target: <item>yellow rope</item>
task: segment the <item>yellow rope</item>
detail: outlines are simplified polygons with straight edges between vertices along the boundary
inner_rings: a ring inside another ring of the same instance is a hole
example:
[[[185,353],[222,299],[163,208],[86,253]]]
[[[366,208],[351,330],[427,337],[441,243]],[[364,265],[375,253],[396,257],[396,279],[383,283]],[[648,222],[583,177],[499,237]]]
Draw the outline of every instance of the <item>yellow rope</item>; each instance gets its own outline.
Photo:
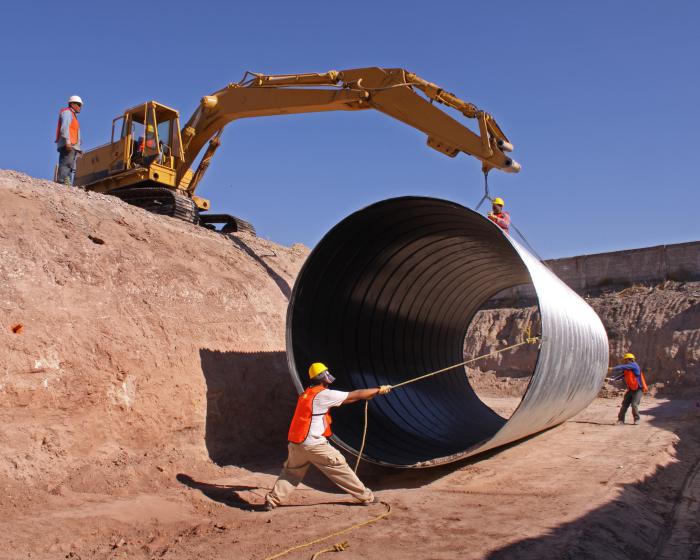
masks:
[[[540,338],[531,336],[530,328],[528,327],[526,335],[523,341],[491,352],[432,372],[410,379],[392,386],[391,387],[392,390],[442,373],[452,370],[457,368],[515,348],[527,344],[535,344]],[[368,409],[369,401],[365,401],[364,418],[364,424],[361,445],[353,472],[357,473],[362,455],[364,450],[366,439],[368,420]]]
[[[349,532],[353,530],[370,524],[389,516],[391,512],[391,506],[387,503],[382,501],[381,503],[386,506],[387,510],[383,513],[366,521],[356,524],[318,539],[292,547],[286,550],[271,556],[265,558],[264,560],[273,560],[286,555],[292,552],[324,541],[336,536]]]
[[[348,541],[344,541],[340,543],[337,543],[331,547],[317,552],[312,555],[311,560],[316,560],[318,556],[328,552],[339,552],[349,549],[349,545]]]
[[[368,410],[369,400],[366,400],[364,406],[364,421],[362,439],[361,446],[359,452],[357,456],[356,463],[354,469],[355,475],[359,467],[360,461],[364,450],[366,438],[368,423]]]

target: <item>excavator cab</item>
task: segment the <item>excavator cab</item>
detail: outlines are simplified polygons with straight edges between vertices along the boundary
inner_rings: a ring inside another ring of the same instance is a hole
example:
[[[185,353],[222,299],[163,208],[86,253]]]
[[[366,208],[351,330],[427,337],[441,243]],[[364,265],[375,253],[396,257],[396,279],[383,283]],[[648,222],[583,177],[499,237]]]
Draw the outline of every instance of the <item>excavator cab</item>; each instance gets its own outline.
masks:
[[[115,189],[136,186],[162,186],[176,188],[176,170],[184,158],[179,121],[179,113],[175,110],[154,101],[150,101],[125,111],[126,112],[113,120],[111,142],[88,152],[78,160],[75,183],[100,192],[110,192]]]
[[[154,101],[149,101],[128,110],[113,120],[111,142],[87,152],[78,160],[75,179],[75,184],[97,192],[109,193],[125,201],[155,213],[177,217],[195,223],[199,223],[199,214],[197,205],[191,196],[177,187],[177,170],[182,164],[184,157],[178,111]]]
[[[183,155],[178,112],[156,102],[149,102],[128,111],[121,119],[122,123],[121,137],[130,136],[131,146],[131,156],[130,167],[145,166],[156,163],[174,171],[177,159],[181,160]],[[113,126],[113,143],[116,131]]]

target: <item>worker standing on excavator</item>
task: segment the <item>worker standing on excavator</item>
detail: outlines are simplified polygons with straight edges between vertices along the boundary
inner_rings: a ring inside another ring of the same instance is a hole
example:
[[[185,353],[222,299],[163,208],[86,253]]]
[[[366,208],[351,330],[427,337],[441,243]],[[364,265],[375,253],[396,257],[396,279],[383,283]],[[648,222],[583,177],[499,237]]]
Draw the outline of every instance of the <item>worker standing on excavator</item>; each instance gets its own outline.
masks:
[[[350,494],[363,505],[367,505],[378,502],[372,492],[364,485],[350,468],[342,454],[328,443],[327,439],[331,434],[329,409],[361,400],[369,400],[378,395],[388,394],[392,387],[388,385],[367,389],[361,389],[347,392],[328,389],[335,380],[325,365],[317,362],[309,367],[310,387],[300,394],[288,433],[288,458],[273,488],[266,496],[263,511],[270,511],[282,504],[303,479],[309,466],[313,464],[327,477],[344,491]]]
[[[62,109],[59,114],[55,140],[59,154],[59,158],[58,171],[56,179],[57,182],[68,186],[72,186],[72,176],[75,169],[76,158],[78,154],[82,152],[81,145],[81,138],[80,125],[77,116],[80,113],[82,105],[82,99],[76,95],[72,95],[68,101],[68,106]]]
[[[488,213],[487,217],[499,226],[508,234],[511,220],[508,212],[503,211],[504,201],[501,197],[497,197],[492,200],[492,211]]]
[[[631,353],[626,353],[623,358],[623,364],[617,366],[610,369],[614,374],[619,374],[610,380],[615,381],[624,378],[627,388],[618,416],[618,424],[623,424],[627,410],[631,405],[634,424],[639,424],[640,419],[639,410],[639,406],[641,402],[642,394],[648,391],[647,385],[643,373],[636,362],[635,356]]]

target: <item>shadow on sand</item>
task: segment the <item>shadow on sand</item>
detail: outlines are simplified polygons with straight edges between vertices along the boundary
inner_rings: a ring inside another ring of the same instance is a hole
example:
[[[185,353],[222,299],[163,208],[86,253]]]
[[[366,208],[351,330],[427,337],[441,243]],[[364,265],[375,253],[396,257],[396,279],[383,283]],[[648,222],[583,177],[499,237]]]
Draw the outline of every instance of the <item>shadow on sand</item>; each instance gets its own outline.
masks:
[[[244,240],[239,237],[234,235],[230,235],[229,238],[233,244],[243,251],[259,264],[276,284],[288,302],[291,297],[292,290],[288,282],[279,274],[262,258],[263,256],[257,254]],[[276,256],[273,251],[272,255],[266,255],[269,256]]]
[[[642,413],[645,422],[676,433],[680,438],[676,446],[676,462],[657,469],[655,473],[638,483],[621,485],[622,492],[616,499],[572,522],[560,525],[541,537],[524,539],[487,555],[488,560],[535,559],[601,559],[601,550],[606,550],[605,559],[631,559],[688,560],[700,558],[700,507],[696,504],[700,493],[700,428],[694,401],[674,402],[668,401]]]
[[[525,559],[599,559],[601,550],[606,549],[606,559],[700,559],[700,524],[698,498],[700,481],[700,425],[694,401],[667,401],[643,413],[645,422],[676,433],[680,438],[676,446],[676,462],[661,468],[641,482],[623,485],[621,494],[609,503],[572,522],[560,525],[540,537],[523,539],[490,554],[488,560]],[[285,352],[262,352],[256,353],[220,352],[202,349],[200,354],[207,390],[206,445],[212,460],[217,464],[241,466],[253,471],[276,475],[286,455],[286,432],[296,401],[296,392],[289,376]],[[359,474],[375,490],[404,489],[421,487],[464,467],[484,461],[503,451],[506,447],[464,461],[430,469],[397,470],[362,464]],[[250,488],[209,484],[181,475],[181,482],[204,493],[212,499],[234,507],[246,508],[248,504],[235,493]],[[337,493],[337,489],[315,469],[311,469],[304,483],[318,490]],[[354,466],[354,458],[348,457],[349,463]]]
[[[280,465],[286,451],[286,436],[289,423],[296,401],[296,392],[288,372],[285,352],[221,352],[200,348],[200,359],[207,390],[207,405],[205,441],[210,458],[218,465],[243,465],[249,463],[275,464]]]

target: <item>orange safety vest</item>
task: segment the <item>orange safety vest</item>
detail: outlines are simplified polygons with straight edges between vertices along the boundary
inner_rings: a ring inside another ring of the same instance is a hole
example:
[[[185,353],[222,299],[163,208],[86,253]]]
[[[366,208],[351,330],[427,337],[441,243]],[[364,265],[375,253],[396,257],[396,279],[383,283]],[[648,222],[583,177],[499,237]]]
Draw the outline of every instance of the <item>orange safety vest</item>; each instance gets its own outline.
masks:
[[[147,139],[146,139],[142,137],[141,140],[139,147],[139,151],[143,153],[144,152],[146,147],[150,149],[154,149],[155,147],[155,140],[152,136]]]
[[[638,383],[637,378],[632,370],[624,370],[624,379],[630,391],[635,391],[640,388]],[[648,390],[648,386],[647,386],[643,372],[640,371],[640,376],[642,384],[642,389],[645,394]]]
[[[293,443],[300,444],[307,438],[310,430],[313,413],[313,402],[316,396],[322,391],[327,388],[322,385],[318,385],[307,388],[299,397],[297,404],[290,426],[288,434],[288,441]],[[324,413],[326,429],[322,435],[329,438],[332,434],[330,427],[332,420],[329,412]]]
[[[73,118],[69,127],[69,140],[71,145],[77,144],[79,139],[79,131],[80,127],[77,115],[71,107],[66,107],[60,111],[57,125],[56,136],[56,142],[58,142],[60,138],[61,128],[61,124],[62,116],[65,111],[71,111]]]
[[[505,232],[509,233],[510,217],[509,213],[502,210],[500,214],[495,214],[488,216],[488,218],[502,228]]]

